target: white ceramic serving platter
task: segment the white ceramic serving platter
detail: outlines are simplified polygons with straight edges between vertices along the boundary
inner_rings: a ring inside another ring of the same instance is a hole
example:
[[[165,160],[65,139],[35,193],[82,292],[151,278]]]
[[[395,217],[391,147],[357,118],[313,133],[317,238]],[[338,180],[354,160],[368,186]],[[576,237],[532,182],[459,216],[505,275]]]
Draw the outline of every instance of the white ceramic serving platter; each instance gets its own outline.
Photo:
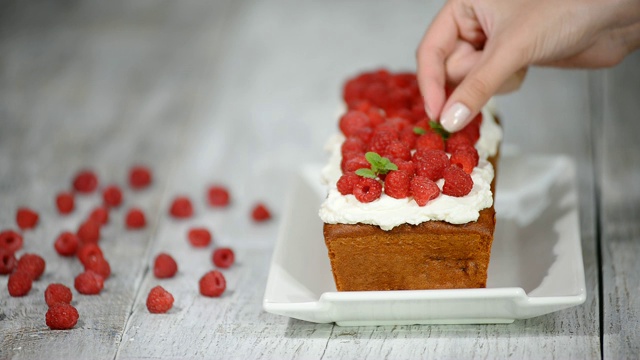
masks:
[[[561,156],[503,155],[499,167],[496,202],[497,222],[486,289],[336,292],[322,232],[323,223],[318,216],[318,209],[327,192],[320,182],[320,166],[309,166],[302,169],[291,190],[272,259],[263,305],[266,312],[318,323],[334,322],[346,326],[418,324],[455,324],[510,323],[517,319],[531,318],[581,304],[586,300],[586,293],[580,240],[575,166],[569,158]]]

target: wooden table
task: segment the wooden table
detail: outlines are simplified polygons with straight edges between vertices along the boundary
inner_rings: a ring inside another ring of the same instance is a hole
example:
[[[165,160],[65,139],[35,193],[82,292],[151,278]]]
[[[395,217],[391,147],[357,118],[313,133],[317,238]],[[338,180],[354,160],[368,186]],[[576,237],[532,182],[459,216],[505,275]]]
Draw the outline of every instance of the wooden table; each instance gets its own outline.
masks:
[[[633,54],[617,67],[597,72],[533,69],[520,92],[497,99],[505,122],[505,142],[529,152],[570,155],[577,162],[582,242],[588,295],[584,305],[508,325],[355,327],[315,324],[264,313],[261,303],[271,254],[288,185],[299,164],[324,161],[323,142],[335,131],[341,81],[361,70],[382,66],[395,70],[415,68],[414,48],[439,5],[420,1],[386,2],[215,1],[51,2],[37,5],[18,1],[2,1],[0,15],[0,229],[15,228],[15,210],[24,205],[40,211],[40,225],[25,234],[25,251],[40,253],[47,261],[47,272],[25,299],[8,297],[6,275],[0,278],[0,359],[113,358],[227,358],[474,358],[639,358],[640,245],[640,53]],[[44,288],[53,281],[71,285],[81,266],[77,261],[59,258],[51,244],[63,229],[75,229],[90,209],[100,203],[100,195],[78,196],[75,213],[61,217],[54,208],[54,194],[69,188],[72,175],[81,168],[95,169],[102,184],[117,183],[125,188],[125,205],[113,211],[100,243],[114,271],[101,296],[73,295],[82,319],[72,331],[50,331],[45,324]],[[238,264],[226,272],[228,290],[219,300],[198,296],[197,279],[211,268],[210,251],[191,248],[185,240],[185,231],[196,224],[211,227],[216,246],[231,245],[236,251]],[[151,315],[144,306],[148,289],[159,284],[170,290],[177,300],[169,315]],[[153,257],[164,250],[174,255],[181,267],[176,278],[157,281],[149,270]],[[127,171],[132,164],[146,164],[154,170],[153,186],[135,193],[126,186]],[[205,206],[205,188],[212,183],[226,184],[232,192],[232,207],[222,210]],[[196,214],[191,220],[174,220],[166,213],[171,200],[180,193],[193,198]],[[145,209],[150,224],[141,231],[125,231],[123,216],[131,205]],[[250,220],[249,211],[256,201],[264,201],[275,213],[272,222],[256,225]]]

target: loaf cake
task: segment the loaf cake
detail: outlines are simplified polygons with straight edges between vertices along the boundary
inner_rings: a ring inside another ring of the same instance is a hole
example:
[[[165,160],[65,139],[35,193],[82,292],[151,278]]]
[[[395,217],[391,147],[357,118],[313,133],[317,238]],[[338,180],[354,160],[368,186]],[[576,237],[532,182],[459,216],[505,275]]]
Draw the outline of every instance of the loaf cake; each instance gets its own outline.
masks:
[[[468,126],[456,133],[447,133],[438,123],[427,118],[414,73],[393,73],[383,69],[361,74],[345,82],[343,93],[346,108],[339,121],[340,132],[328,140],[327,149],[331,154],[329,162],[323,170],[323,179],[328,188],[328,194],[318,213],[324,223],[324,236],[337,291],[446,289],[486,287],[487,274],[495,225],[494,195],[495,174],[502,131],[492,111],[485,108]]]

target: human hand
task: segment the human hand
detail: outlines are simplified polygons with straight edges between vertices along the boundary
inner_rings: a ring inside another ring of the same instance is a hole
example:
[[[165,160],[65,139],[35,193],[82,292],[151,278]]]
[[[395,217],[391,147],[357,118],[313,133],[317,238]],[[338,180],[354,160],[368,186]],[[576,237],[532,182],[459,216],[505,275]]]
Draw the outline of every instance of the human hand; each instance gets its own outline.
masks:
[[[450,131],[457,131],[466,125],[480,110],[493,94],[515,90],[519,87],[530,65],[589,68],[609,67],[619,63],[628,54],[640,47],[640,0],[451,0],[445,4],[426,32],[417,50],[417,71],[419,84],[425,101],[426,112],[432,120],[439,118],[444,128]],[[456,87],[447,100],[444,89],[447,85]]]

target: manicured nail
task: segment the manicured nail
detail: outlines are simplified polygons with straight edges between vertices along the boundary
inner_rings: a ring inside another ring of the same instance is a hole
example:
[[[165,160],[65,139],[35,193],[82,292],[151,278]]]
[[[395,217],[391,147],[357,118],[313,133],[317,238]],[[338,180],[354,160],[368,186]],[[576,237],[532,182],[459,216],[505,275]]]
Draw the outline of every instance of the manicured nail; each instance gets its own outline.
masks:
[[[460,103],[455,103],[447,110],[443,114],[440,119],[440,123],[446,130],[450,132],[454,132],[460,130],[467,124],[469,119],[470,111],[466,106]]]

